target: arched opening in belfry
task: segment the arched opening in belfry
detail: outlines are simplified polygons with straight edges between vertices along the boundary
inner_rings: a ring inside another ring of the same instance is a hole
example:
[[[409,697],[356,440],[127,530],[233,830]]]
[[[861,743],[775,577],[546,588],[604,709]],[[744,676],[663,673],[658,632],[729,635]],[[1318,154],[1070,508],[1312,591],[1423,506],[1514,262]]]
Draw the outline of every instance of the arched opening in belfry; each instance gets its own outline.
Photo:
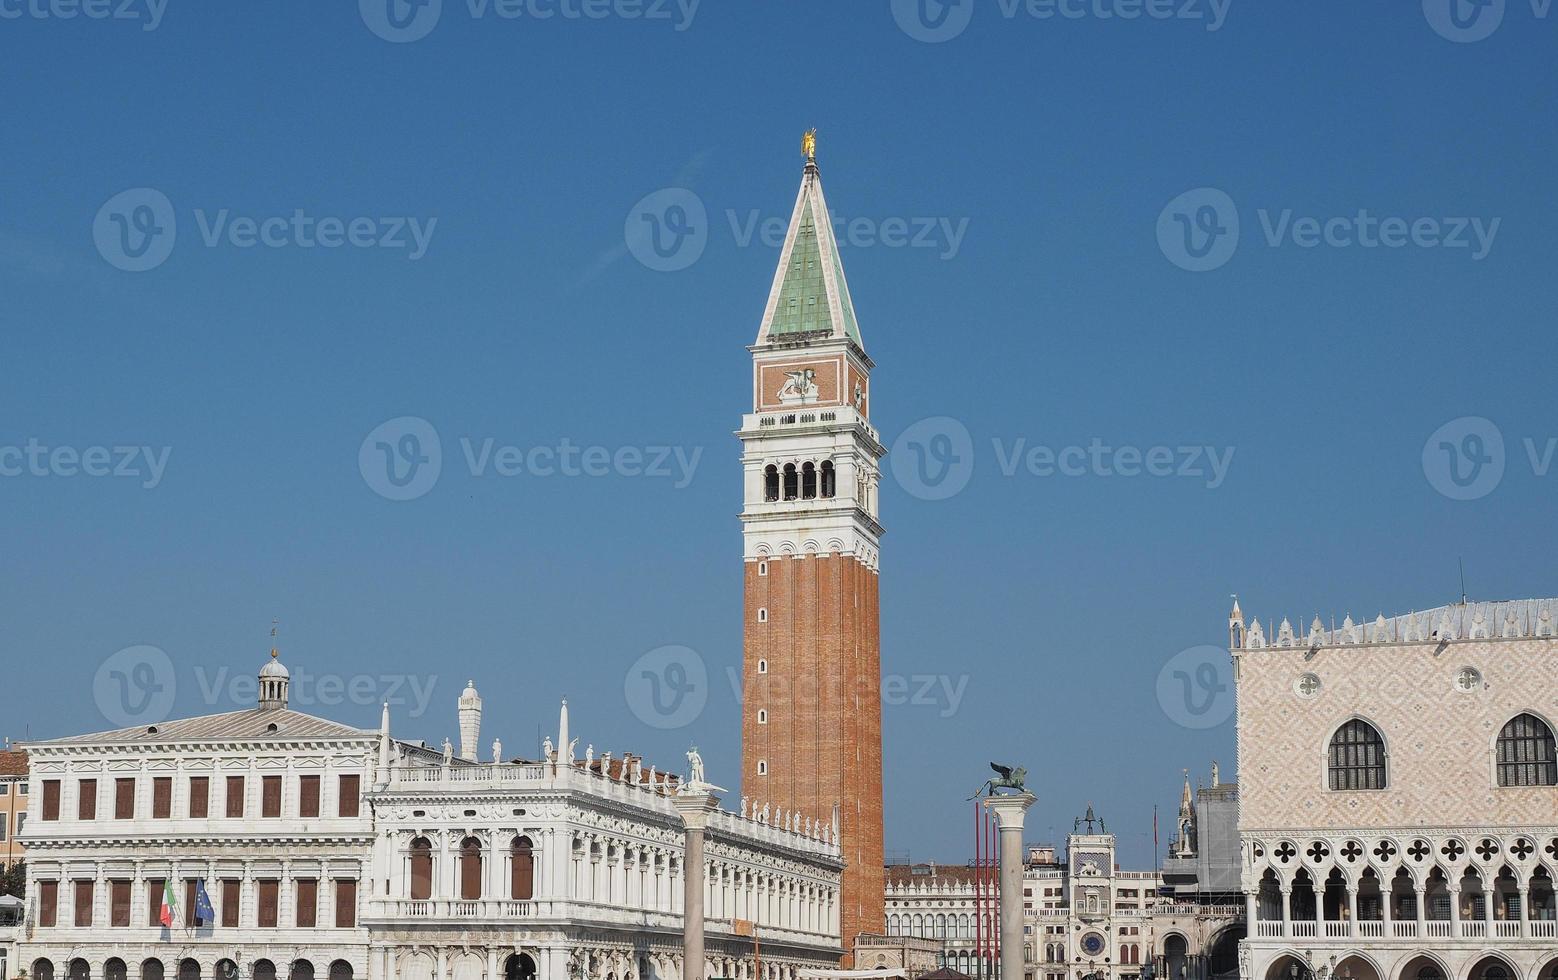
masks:
[[[799,495],[799,479],[796,467],[792,462],[784,465],[783,476],[783,500],[790,501],[797,499]]]
[[[769,502],[778,501],[780,497],[779,471],[776,465],[770,464],[765,467],[764,474],[764,499]]]

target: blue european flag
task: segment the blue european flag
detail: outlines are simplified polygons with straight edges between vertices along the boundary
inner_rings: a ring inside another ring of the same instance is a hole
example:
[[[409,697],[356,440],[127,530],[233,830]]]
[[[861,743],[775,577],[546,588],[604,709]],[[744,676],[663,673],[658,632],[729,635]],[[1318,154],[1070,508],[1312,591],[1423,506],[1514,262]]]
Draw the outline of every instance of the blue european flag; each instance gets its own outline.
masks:
[[[197,879],[196,883],[195,906],[195,914],[199,924],[213,924],[215,918],[214,909],[206,887],[205,879]]]

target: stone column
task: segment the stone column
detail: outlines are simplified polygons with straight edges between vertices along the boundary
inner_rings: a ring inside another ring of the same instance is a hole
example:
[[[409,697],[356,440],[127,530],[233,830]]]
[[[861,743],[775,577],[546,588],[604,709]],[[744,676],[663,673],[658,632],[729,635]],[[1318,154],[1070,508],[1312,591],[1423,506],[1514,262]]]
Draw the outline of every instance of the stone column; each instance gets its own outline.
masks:
[[[1523,880],[1518,889],[1520,908],[1520,935],[1524,938],[1530,936],[1529,899],[1529,889]]]
[[[1024,906],[1022,892],[1023,864],[1023,828],[1026,812],[1037,799],[1032,793],[1024,793],[1008,796],[989,796],[983,803],[995,816],[999,833],[999,906],[1000,914],[999,943],[1001,980],[1024,980]]]
[[[1415,890],[1416,933],[1419,940],[1426,937],[1426,921],[1427,911],[1426,907],[1427,893],[1426,885],[1416,884]]]
[[[1292,935],[1292,887],[1288,885],[1280,888],[1282,912],[1282,936],[1286,938]]]
[[[684,946],[681,980],[705,980],[704,944],[704,884],[707,875],[704,854],[704,836],[709,817],[717,805],[716,799],[706,791],[676,795],[672,801],[682,818],[685,829],[683,868],[684,887],[683,902]]]

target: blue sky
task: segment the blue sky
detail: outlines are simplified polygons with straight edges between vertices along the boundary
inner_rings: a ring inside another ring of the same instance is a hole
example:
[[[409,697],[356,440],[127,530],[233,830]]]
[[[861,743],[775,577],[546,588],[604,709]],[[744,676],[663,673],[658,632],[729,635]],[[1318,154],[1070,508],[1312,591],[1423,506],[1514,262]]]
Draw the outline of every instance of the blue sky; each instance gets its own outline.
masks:
[[[17,739],[109,728],[117,651],[146,644],[166,653],[175,715],[236,707],[280,617],[284,658],[296,674],[329,678],[300,707],[367,726],[394,695],[397,734],[436,742],[455,732],[454,701],[469,676],[486,696],[486,736],[530,753],[566,693],[583,740],[678,767],[689,741],[701,744],[714,782],[736,785],[739,704],[726,672],[740,661],[739,445],[731,435],[751,397],[747,357],[778,255],[752,222],[787,218],[800,174],[798,136],[816,125],[829,204],[855,226],[842,251],[875,376],[873,415],[887,442],[946,435],[967,485],[944,500],[911,477],[883,487],[882,657],[901,694],[885,710],[888,849],[956,861],[969,852],[966,802],[990,759],[1026,763],[1038,796],[1029,838],[1058,838],[1090,800],[1120,834],[1126,862],[1149,863],[1152,804],[1172,810],[1181,768],[1233,770],[1233,722],[1198,729],[1227,699],[1193,647],[1223,644],[1230,592],[1260,617],[1398,613],[1458,597],[1458,558],[1474,598],[1552,595],[1555,236],[1550,105],[1558,21],[1531,0],[1509,0],[1491,36],[1430,5],[1277,4],[1159,5],[1177,16],[1121,19],[1131,0],[1051,7],[709,2],[646,19],[608,2],[601,20],[448,0],[420,40],[389,42],[372,4],[130,3],[131,20],[60,16],[72,7],[0,3],[0,77],[6,132],[0,176],[0,494],[5,520],[0,730]],[[406,416],[425,420],[443,448],[438,481],[411,501],[376,493],[358,454],[370,431]],[[683,727],[657,728],[633,687],[645,657],[706,672]],[[529,449],[681,450],[680,472],[564,476]],[[682,187],[705,212],[666,272],[627,229],[669,200]],[[1137,476],[1115,447],[1195,464],[1179,447],[1211,447],[1227,472]],[[508,477],[466,463],[487,441],[522,450]],[[323,219],[359,220],[357,243],[310,247]],[[1084,464],[1064,476],[1035,447]],[[1178,669],[1202,694],[1175,703]],[[243,245],[268,217],[271,244]],[[157,247],[130,272],[149,227]]]

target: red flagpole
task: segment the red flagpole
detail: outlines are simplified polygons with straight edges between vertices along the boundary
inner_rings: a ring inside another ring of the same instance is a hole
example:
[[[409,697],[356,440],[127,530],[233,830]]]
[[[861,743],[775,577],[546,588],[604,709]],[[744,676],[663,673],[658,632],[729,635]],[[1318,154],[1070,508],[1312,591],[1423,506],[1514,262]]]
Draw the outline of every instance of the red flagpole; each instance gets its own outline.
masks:
[[[972,880],[975,905],[975,920],[976,940],[974,977],[983,977],[982,961],[984,936],[983,923],[982,881],[980,868],[982,861],[983,848],[982,833],[982,822],[980,818],[980,804],[977,797],[974,802],[975,851]]]

